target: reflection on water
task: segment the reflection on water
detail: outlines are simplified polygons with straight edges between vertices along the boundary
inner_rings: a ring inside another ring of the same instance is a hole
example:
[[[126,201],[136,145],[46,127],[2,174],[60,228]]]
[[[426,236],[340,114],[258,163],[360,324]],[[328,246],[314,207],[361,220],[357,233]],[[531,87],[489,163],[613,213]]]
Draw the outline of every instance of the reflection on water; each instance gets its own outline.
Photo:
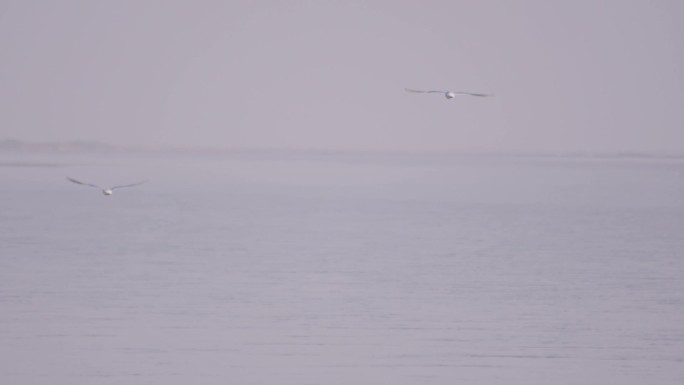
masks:
[[[0,202],[0,379],[7,384],[413,384],[577,384],[613,382],[623,384],[684,384],[684,202],[684,162],[649,160],[632,161],[482,158],[361,158],[189,158],[51,159],[65,168],[0,168]],[[147,185],[106,197],[63,181],[65,172],[104,184],[139,178],[152,179]]]

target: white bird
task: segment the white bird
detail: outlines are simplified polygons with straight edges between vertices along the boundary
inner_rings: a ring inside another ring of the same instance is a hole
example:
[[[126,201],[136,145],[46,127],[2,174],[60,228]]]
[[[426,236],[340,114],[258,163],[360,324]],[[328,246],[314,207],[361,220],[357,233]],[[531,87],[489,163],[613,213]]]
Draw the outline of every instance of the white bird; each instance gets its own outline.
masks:
[[[417,90],[413,89],[405,88],[405,91],[415,93],[437,93],[444,94],[445,98],[450,99],[454,98],[458,95],[463,95],[481,97],[489,97],[494,95],[480,93],[462,92],[457,92],[446,90],[448,91],[436,90]]]
[[[148,181],[142,181],[137,183],[124,185],[119,185],[107,188],[104,188],[100,186],[93,184],[82,182],[69,177],[66,177],[66,179],[74,183],[87,186],[101,189],[103,194],[107,196],[112,195],[114,190],[116,189],[137,186],[147,182]]]

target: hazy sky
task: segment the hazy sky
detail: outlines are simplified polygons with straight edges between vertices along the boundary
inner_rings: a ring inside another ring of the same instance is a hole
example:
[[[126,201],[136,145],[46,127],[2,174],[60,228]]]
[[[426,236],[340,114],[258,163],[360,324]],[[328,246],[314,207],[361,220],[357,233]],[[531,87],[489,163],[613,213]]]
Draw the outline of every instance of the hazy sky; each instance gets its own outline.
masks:
[[[46,141],[95,140],[127,145],[447,150],[539,150],[558,151],[597,150],[684,151],[684,0],[634,0],[312,1],[184,1],[0,0],[0,138]],[[496,93],[496,98],[460,98],[448,101],[439,95],[408,94],[404,87],[461,90]]]

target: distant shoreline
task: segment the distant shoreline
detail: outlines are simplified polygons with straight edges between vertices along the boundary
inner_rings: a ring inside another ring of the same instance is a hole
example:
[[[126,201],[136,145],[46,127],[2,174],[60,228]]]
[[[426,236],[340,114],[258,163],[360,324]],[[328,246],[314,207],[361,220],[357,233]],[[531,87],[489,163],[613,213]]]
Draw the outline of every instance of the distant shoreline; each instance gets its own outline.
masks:
[[[386,150],[352,149],[296,148],[230,148],[208,147],[136,147],[120,146],[94,141],[38,142],[24,141],[13,139],[0,140],[0,154],[18,153],[31,154],[121,154],[162,155],[166,154],[191,155],[259,155],[294,157],[320,156],[394,156],[439,157],[503,157],[526,158],[565,158],[588,159],[684,159],[684,153],[654,153],[638,151],[578,151],[556,152],[530,151],[492,151],[460,150]],[[4,167],[22,167],[18,162],[0,163]],[[35,166],[50,167],[51,163],[46,163]]]

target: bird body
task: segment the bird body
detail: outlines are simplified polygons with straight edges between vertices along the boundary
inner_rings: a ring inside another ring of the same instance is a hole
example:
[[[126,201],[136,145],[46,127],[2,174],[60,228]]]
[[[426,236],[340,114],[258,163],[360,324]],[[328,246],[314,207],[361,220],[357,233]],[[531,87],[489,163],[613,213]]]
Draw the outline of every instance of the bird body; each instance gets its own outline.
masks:
[[[436,93],[443,94],[446,99],[452,99],[459,95],[471,96],[480,97],[488,97],[493,95],[481,93],[464,92],[462,91],[436,90],[418,90],[406,88],[405,87],[405,91],[415,93]]]
[[[117,189],[137,186],[142,184],[147,181],[144,181],[132,184],[123,185],[119,185],[107,188],[104,188],[100,186],[93,184],[82,182],[72,178],[66,176],[66,179],[72,182],[77,184],[86,186],[101,189],[103,195],[108,196],[112,195],[115,189]]]

